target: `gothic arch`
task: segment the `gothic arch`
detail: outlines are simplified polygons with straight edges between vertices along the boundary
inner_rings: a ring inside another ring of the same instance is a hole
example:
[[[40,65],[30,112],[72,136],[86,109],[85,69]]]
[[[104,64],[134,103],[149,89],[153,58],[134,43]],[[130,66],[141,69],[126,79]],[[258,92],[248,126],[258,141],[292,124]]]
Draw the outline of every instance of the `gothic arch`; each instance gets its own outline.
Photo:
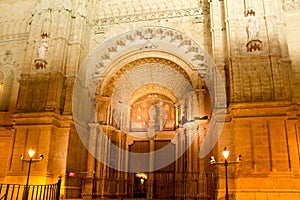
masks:
[[[19,83],[18,81],[20,77],[20,75],[19,71],[14,68],[16,68],[14,64],[13,64],[5,63],[7,64],[0,65],[0,81],[1,85],[0,92],[0,111],[12,111],[15,109],[19,87]]]
[[[73,96],[73,115],[77,130],[82,141],[86,141],[85,146],[92,152],[95,146],[91,147],[88,143],[89,129],[89,124],[93,123],[97,123],[97,117],[95,107],[95,96],[101,91],[97,90],[98,86],[103,84],[107,85],[107,77],[110,77],[125,65],[128,64],[130,59],[135,60],[139,58],[143,54],[148,54],[149,57],[158,52],[169,56],[171,61],[185,67],[184,72],[190,71],[189,75],[193,81],[197,73],[197,80],[200,76],[203,83],[196,84],[192,81],[191,89],[203,89],[202,86],[205,85],[210,93],[212,105],[212,112],[210,120],[210,127],[207,134],[199,154],[200,158],[206,156],[215,144],[221,132],[225,116],[226,102],[221,101],[226,98],[217,98],[221,95],[225,95],[225,86],[217,68],[208,54],[196,43],[192,39],[181,33],[172,29],[160,27],[146,27],[133,30],[115,37],[105,42],[96,48],[86,59],[83,63],[79,71],[75,82]],[[128,59],[121,59],[127,56]],[[98,126],[98,131],[102,132]],[[94,152],[90,153],[95,156]]]

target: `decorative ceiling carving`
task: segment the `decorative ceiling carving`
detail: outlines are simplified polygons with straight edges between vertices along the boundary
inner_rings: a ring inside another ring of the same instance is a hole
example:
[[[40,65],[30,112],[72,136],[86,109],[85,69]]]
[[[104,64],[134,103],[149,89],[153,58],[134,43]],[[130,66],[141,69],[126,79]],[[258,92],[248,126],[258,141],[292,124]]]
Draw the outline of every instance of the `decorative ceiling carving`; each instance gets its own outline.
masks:
[[[169,98],[172,102],[176,103],[178,100],[174,93],[169,89],[160,85],[153,83],[152,84],[148,84],[141,87],[133,92],[130,99],[129,105],[131,105],[133,104],[141,98],[147,94],[160,94],[165,96]]]
[[[113,76],[110,81],[107,82],[106,87],[106,91],[105,96],[111,96],[113,100],[117,101],[121,101],[129,106],[129,102],[132,102],[131,98],[136,99],[133,94],[137,95],[142,88],[144,88],[141,94],[142,95],[153,93],[163,94],[173,100],[173,102],[177,102],[177,99],[182,97],[182,95],[190,92],[193,90],[191,82],[188,76],[183,76],[187,73],[180,73],[178,68],[174,68],[168,65],[165,65],[165,62],[144,62],[147,61],[151,61],[151,59],[143,59],[136,62],[137,65],[130,65],[126,71],[122,70],[122,72],[117,75]]]
[[[111,96],[112,93],[117,83],[124,74],[136,67],[140,66],[155,65],[161,68],[159,70],[163,71],[167,75],[166,76],[171,73],[166,72],[170,70],[169,67],[175,70],[179,73],[183,75],[182,76],[186,78],[188,82],[192,85],[190,78],[186,71],[185,71],[177,64],[169,60],[161,58],[149,57],[150,58],[145,58],[139,59],[129,63],[122,68],[118,71],[111,77],[109,82],[106,84],[107,86],[104,92],[105,96]],[[141,75],[137,77],[136,82],[140,82],[139,78],[143,78],[145,77]],[[170,79],[175,78],[173,77],[168,77]],[[145,71],[145,73],[149,72],[150,71]],[[147,70],[147,67],[145,67],[145,70]]]

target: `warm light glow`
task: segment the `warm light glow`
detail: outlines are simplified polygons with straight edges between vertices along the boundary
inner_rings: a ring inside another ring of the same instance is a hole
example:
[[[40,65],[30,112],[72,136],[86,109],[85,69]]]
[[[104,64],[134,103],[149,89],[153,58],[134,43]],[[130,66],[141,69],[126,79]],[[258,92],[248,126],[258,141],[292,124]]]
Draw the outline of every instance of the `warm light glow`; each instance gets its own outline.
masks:
[[[143,173],[138,173],[135,175],[138,179],[139,178],[147,179],[147,174]]]
[[[28,154],[31,159],[34,155],[35,153],[35,152],[32,148],[28,150]]]
[[[224,160],[227,160],[229,156],[229,149],[228,151],[226,147],[225,147],[222,153],[224,158],[226,159]]]

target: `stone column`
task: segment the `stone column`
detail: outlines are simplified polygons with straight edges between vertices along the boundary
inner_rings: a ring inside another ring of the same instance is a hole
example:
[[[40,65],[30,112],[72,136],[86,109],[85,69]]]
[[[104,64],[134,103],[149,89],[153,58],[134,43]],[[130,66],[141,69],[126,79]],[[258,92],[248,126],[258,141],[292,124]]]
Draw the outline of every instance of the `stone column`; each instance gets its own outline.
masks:
[[[150,154],[149,159],[149,170],[147,182],[147,199],[153,199],[154,195],[154,189],[153,191],[154,183],[154,173],[152,172],[154,169],[154,154],[150,152],[154,152],[155,150],[155,144],[154,139],[150,139],[149,142],[149,150]]]
[[[96,186],[96,191],[98,194],[98,195],[102,196],[104,191],[104,184],[102,184],[103,174],[103,165],[101,161],[102,151],[103,136],[101,132],[100,134],[98,131],[97,135],[96,152],[96,159],[97,159],[96,163],[95,176],[96,181],[97,179]]]
[[[199,109],[199,117],[201,118],[205,116],[205,100],[204,96],[205,98],[206,89],[198,89],[197,88],[196,93],[198,97]]]
[[[219,107],[223,107],[227,105],[222,105],[222,102],[226,102],[226,94],[224,89],[223,91],[223,86],[225,90],[225,79],[226,81],[224,68],[225,64],[224,62],[225,60],[225,54],[227,47],[227,43],[225,23],[225,17],[224,2],[220,0],[210,0],[210,15],[211,25],[212,39],[213,57],[216,64],[218,70],[215,74],[214,87],[214,91],[216,91],[214,94],[214,102],[215,106]]]
[[[90,129],[89,134],[90,132],[89,139],[89,145],[88,149],[89,153],[88,154],[87,165],[87,169],[86,182],[84,188],[84,198],[87,199],[92,199],[93,189],[93,185],[95,166],[95,158],[92,154],[96,155],[96,149],[97,131],[97,127],[100,125],[97,123],[90,123],[88,124]]]

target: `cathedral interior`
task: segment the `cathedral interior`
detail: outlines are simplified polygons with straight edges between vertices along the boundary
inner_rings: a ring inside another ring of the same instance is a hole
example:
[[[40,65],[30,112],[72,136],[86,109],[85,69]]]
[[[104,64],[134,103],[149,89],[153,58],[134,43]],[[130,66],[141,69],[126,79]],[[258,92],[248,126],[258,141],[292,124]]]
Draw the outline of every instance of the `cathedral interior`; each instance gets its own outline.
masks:
[[[55,183],[61,177],[60,199],[197,199],[201,200],[230,199],[243,200],[278,199],[300,199],[300,26],[300,0],[290,0],[103,0],[0,0],[0,184],[17,184],[42,185]],[[35,151],[37,155],[27,155],[30,149]],[[29,158],[39,162],[24,163]],[[4,194],[0,188],[0,200]]]

